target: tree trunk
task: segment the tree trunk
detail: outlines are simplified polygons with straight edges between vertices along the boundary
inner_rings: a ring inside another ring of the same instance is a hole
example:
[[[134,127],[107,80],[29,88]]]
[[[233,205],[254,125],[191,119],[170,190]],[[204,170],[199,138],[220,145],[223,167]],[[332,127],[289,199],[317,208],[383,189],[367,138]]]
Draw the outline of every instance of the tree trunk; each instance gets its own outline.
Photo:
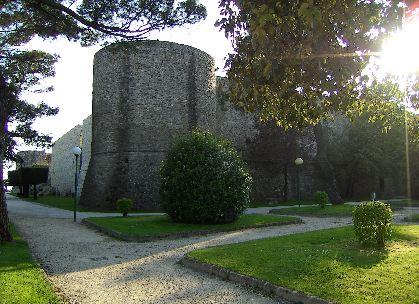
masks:
[[[28,185],[23,185],[22,188],[23,188],[22,197],[24,198],[28,198],[30,193],[30,186]]]
[[[379,177],[379,184],[380,196],[382,196],[384,194],[385,190],[385,179],[383,177]]]
[[[3,172],[3,159],[2,156],[0,160],[2,165],[1,167],[0,178],[0,242],[10,242],[13,240],[9,227],[9,222],[6,202],[4,189]]]
[[[0,140],[0,162],[1,166],[0,173],[0,242],[9,242],[13,240],[10,230],[9,226],[9,222],[6,202],[3,176],[4,160],[6,144],[7,120],[4,105],[5,105],[3,97],[1,98],[3,94],[1,92],[0,95],[1,106],[1,117]],[[4,90],[1,79],[0,77],[0,92]]]
[[[35,183],[33,186],[33,196],[34,200],[37,200],[37,186]]]
[[[5,80],[0,70],[0,119],[1,123],[0,130],[0,162],[1,166],[0,175],[0,242],[9,242],[13,240],[12,235],[10,231],[7,207],[5,196],[3,174],[4,162],[6,150],[6,140],[7,128],[8,126],[6,106],[7,100],[7,85]]]
[[[288,199],[288,168],[287,164],[284,164],[283,169],[284,184],[283,193],[283,201],[287,201]]]
[[[351,173],[347,181],[346,190],[346,194],[345,194],[347,198],[353,198],[354,196],[354,191],[355,181],[352,174]]]
[[[327,150],[328,138],[326,132],[320,122],[314,128],[314,132],[317,145],[317,153],[314,165],[317,170],[317,177],[321,179],[325,185],[326,189],[324,190],[328,193],[330,201],[334,204],[342,204],[343,200],[340,195],[337,189],[337,184],[334,169],[332,165],[329,161],[327,155]]]

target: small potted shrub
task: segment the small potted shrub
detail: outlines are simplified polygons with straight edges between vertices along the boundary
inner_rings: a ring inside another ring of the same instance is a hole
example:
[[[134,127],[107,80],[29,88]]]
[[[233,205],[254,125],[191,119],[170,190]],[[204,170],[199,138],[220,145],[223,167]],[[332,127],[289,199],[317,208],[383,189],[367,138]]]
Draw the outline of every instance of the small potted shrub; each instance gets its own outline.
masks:
[[[330,203],[329,202],[329,198],[327,193],[323,191],[318,191],[314,193],[314,200],[322,209],[325,208],[326,204]]]
[[[124,217],[127,217],[128,213],[132,208],[133,206],[133,202],[131,199],[127,198],[120,198],[122,199],[118,199],[116,203],[117,209]]]
[[[356,236],[362,244],[369,245],[377,245],[380,247],[385,247],[385,240],[391,236],[392,226],[391,228],[392,220],[392,211],[389,205],[378,201],[370,202],[358,205],[353,212],[353,222]]]

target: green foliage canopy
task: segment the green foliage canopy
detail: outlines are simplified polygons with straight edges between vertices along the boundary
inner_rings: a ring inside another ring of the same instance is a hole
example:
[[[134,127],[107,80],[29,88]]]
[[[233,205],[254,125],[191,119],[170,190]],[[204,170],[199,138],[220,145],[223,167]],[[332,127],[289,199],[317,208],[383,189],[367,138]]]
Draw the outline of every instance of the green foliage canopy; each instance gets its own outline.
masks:
[[[9,185],[12,186],[35,185],[46,183],[48,178],[48,174],[49,170],[48,167],[26,167],[16,170],[8,172],[9,178]]]
[[[317,124],[320,120],[330,118],[333,114],[342,113],[352,118],[366,111],[379,118],[385,119],[399,108],[403,95],[397,83],[391,80],[382,82],[363,73],[371,54],[380,50],[383,38],[402,24],[403,9],[401,1],[344,0],[340,1],[330,0],[315,1],[311,0],[294,1],[222,0],[219,5],[221,9],[221,18],[217,24],[233,42],[234,52],[227,61],[232,101],[246,110],[258,113],[262,121],[272,120],[284,128],[296,127],[301,128]],[[417,105],[417,83],[413,82],[410,87],[409,92],[413,105]]]

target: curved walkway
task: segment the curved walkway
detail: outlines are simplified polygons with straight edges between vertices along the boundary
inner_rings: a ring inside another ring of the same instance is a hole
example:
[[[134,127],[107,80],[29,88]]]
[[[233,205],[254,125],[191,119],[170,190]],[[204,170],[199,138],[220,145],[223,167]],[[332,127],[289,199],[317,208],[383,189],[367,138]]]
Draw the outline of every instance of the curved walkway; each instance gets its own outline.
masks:
[[[115,240],[91,230],[79,223],[72,223],[72,212],[35,205],[29,213],[23,201],[8,196],[9,211],[11,219],[19,231],[28,242],[32,252],[46,271],[53,284],[70,303],[245,303],[277,303],[273,299],[267,298],[229,282],[184,268],[177,263],[185,253],[195,249],[222,244],[233,243],[262,238],[346,225],[351,223],[349,219],[335,218],[304,218],[305,224],[256,229],[227,233],[222,233],[201,237],[145,243],[127,243]]]

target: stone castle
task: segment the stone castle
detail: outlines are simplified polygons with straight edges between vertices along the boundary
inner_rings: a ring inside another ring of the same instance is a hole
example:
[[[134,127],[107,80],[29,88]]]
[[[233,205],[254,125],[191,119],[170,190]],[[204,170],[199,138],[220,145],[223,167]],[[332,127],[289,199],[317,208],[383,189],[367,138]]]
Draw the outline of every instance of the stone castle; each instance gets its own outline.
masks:
[[[227,96],[228,91],[226,79],[215,76],[215,66],[213,58],[207,54],[192,47],[169,42],[153,41],[143,41],[114,44],[106,47],[95,54],[92,111],[92,115],[84,120],[83,125],[78,125],[54,143],[50,171],[51,186],[61,195],[71,194],[74,190],[74,157],[71,153],[71,147],[82,146],[81,167],[79,185],[81,191],[80,204],[95,209],[114,209],[115,200],[124,197],[133,198],[138,209],[155,209],[159,207],[159,168],[175,136],[199,128],[229,139],[242,154],[254,179],[253,200],[269,201],[281,200],[285,197],[296,198],[297,191],[295,157],[301,157],[305,160],[301,184],[303,196],[308,196],[318,190],[327,190],[330,186],[328,180],[320,178],[316,173],[315,159],[318,153],[318,146],[313,129],[309,129],[303,133],[287,132],[273,125],[259,123],[255,116],[241,111],[229,103]],[[293,135],[292,140],[286,138]]]

